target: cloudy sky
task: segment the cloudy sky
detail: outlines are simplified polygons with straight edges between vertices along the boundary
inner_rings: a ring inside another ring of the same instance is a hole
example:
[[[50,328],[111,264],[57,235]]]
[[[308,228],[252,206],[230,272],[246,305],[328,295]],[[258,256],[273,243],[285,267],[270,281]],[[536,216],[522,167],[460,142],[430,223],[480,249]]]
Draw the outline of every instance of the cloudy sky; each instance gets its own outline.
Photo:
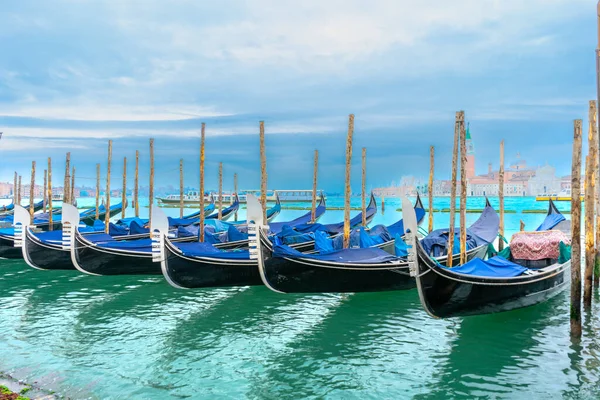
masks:
[[[27,177],[33,159],[41,167],[51,155],[55,175],[63,172],[65,152],[70,151],[81,182],[92,186],[96,162],[106,167],[107,140],[114,140],[114,171],[122,170],[123,156],[132,160],[136,149],[141,151],[142,180],[148,177],[148,138],[155,138],[158,184],[178,183],[178,159],[184,158],[187,186],[198,182],[199,132],[201,121],[207,124],[207,183],[215,187],[219,161],[224,162],[225,186],[230,188],[236,171],[242,188],[259,188],[258,121],[265,120],[270,188],[308,188],[311,184],[313,150],[321,150],[320,187],[330,190],[341,190],[348,114],[356,114],[354,173],[354,189],[359,190],[360,147],[367,146],[369,187],[386,185],[404,175],[426,176],[428,169],[428,145],[437,146],[436,178],[448,177],[455,110],[465,110],[474,137],[479,172],[486,172],[488,161],[497,166],[499,140],[506,139],[507,162],[519,152],[533,165],[554,164],[560,174],[569,174],[573,119],[586,117],[588,100],[595,98],[596,6],[593,0],[315,0],[291,1],[267,0],[227,0],[216,2],[191,0],[21,1],[3,3],[0,20],[0,130],[5,132],[0,144],[0,181],[11,181],[15,170]],[[119,187],[120,171],[113,181]]]

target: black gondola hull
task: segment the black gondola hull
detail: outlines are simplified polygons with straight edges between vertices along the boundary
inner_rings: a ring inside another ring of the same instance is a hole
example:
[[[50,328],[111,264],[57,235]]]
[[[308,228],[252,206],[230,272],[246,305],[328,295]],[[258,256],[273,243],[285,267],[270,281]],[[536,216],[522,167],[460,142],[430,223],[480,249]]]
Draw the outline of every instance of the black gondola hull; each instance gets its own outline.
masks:
[[[174,287],[187,289],[215,287],[224,287],[245,286],[262,285],[261,279],[256,261],[242,260],[228,260],[209,258],[205,258],[187,257],[181,254],[170,242],[166,241],[164,248],[164,259],[162,262],[162,270],[166,280]]]
[[[13,259],[17,259],[22,258],[22,249],[14,247],[14,237],[0,236],[0,258]]]
[[[26,263],[36,269],[53,270],[71,270],[75,269],[71,260],[70,251],[62,248],[62,246],[43,243],[28,230],[25,235],[25,259]]]
[[[501,312],[534,305],[555,296],[568,286],[570,279],[570,261],[564,264],[559,265],[545,273],[515,278],[497,279],[488,279],[456,274],[433,264],[430,259],[419,250],[418,286],[422,304],[427,312],[432,316],[438,318],[445,318]]]
[[[76,268],[82,272],[94,275],[161,275],[160,263],[154,263],[152,260],[152,252],[146,252],[123,251],[111,249],[102,248],[88,241],[76,230],[73,242],[73,249],[72,260]]]

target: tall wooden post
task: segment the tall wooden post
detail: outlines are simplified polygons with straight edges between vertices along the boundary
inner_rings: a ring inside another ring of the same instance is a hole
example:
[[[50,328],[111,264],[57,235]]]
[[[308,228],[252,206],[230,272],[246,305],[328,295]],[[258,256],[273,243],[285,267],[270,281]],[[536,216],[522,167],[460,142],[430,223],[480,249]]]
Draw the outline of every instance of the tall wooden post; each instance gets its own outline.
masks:
[[[29,201],[30,199],[29,207],[30,219],[30,223],[33,224],[34,218],[34,210],[35,212],[34,205],[35,185],[36,163],[35,161],[32,161],[31,177],[30,186]]]
[[[154,172],[155,174],[154,167],[154,140],[152,137],[150,140],[150,171],[149,194],[149,219],[151,222],[152,216],[152,210],[154,199]]]
[[[70,204],[74,205],[75,203],[75,175],[76,169],[74,165],[72,168],[71,182],[70,187],[70,197],[69,195]]]
[[[15,204],[19,204],[18,201],[18,174],[15,170],[14,174],[13,193],[13,201]]]
[[[499,177],[499,234],[502,236],[499,240],[498,248],[501,252],[504,248],[504,239],[503,241],[504,233],[504,139],[500,143],[500,154]]]
[[[96,164],[96,186],[95,207],[95,211],[96,211],[95,215],[95,219],[98,220],[99,218],[100,197],[100,196],[100,163]]]
[[[238,177],[237,173],[234,173],[234,192],[237,196],[238,192]],[[237,209],[234,216],[234,220],[236,221],[238,220],[238,216]]]
[[[449,236],[448,239],[448,250],[447,267],[453,267],[453,251],[455,235],[455,216],[456,208],[457,166],[459,147],[458,148],[460,126],[459,121],[460,115],[457,111],[455,122],[454,140],[452,160],[451,181],[450,208]]]
[[[21,204],[22,202],[22,196],[23,192],[22,185],[22,177],[20,174],[18,177],[18,203]]]
[[[343,247],[348,249],[350,242],[350,233],[351,229],[350,224],[350,211],[351,189],[351,169],[352,149],[352,145],[354,129],[354,114],[350,114],[349,117],[348,129],[346,147],[346,159],[345,182],[345,193],[344,216],[344,234]]]
[[[180,217],[178,218],[183,218],[184,200],[184,188],[183,167],[183,159],[180,159],[179,171],[180,173],[180,195],[179,199],[180,213]]]
[[[590,309],[592,302],[593,279],[596,253],[595,248],[594,219],[595,193],[595,171],[594,171],[597,148],[595,141],[595,132],[597,125],[597,115],[596,102],[593,100],[589,102],[589,120],[588,143],[588,156],[586,160],[586,168],[585,207],[585,238],[586,250],[585,254],[586,262],[586,266],[584,274],[584,306]]]
[[[311,214],[311,222],[315,224],[316,220],[317,189],[318,179],[318,172],[319,154],[318,150],[315,150],[314,153],[313,179],[312,201]]]
[[[593,281],[596,288],[600,287],[600,169],[599,171],[600,163],[600,152],[599,148],[600,142],[598,123],[597,110],[596,108],[595,119],[592,126],[593,132],[594,147],[593,168],[593,178],[595,186],[594,194],[596,215],[595,220],[595,230],[596,234],[595,239],[595,249],[594,272]]]
[[[200,186],[199,195],[200,219],[199,224],[200,242],[204,242],[204,208],[205,200],[204,193],[205,189],[204,185],[205,151],[205,123],[201,123],[201,128],[200,154]]]
[[[362,163],[361,196],[361,200],[362,222],[362,226],[366,227],[367,222],[366,219],[366,148],[362,147]]]
[[[434,146],[430,146],[430,170],[428,184],[428,231],[431,232],[433,231],[434,222],[433,213],[433,199],[434,165]]]
[[[267,181],[266,160],[264,130],[264,121],[260,121],[260,150],[261,172],[261,201],[263,216],[263,224],[267,224],[267,215],[266,211],[267,197]]]
[[[105,233],[109,234],[110,212],[110,198],[111,194],[110,185],[111,173],[112,151],[112,140],[109,140],[108,147],[108,156],[107,169],[106,192],[105,227]]]
[[[43,194],[43,213],[46,213],[47,209],[48,200],[47,195],[47,181],[48,177],[47,173],[48,173],[46,168],[44,171],[44,175]]]
[[[572,158],[571,209],[571,226],[572,246],[571,269],[571,308],[570,315],[571,335],[577,338],[581,337],[582,332],[581,321],[581,202],[580,198],[581,190],[581,184],[580,180],[581,174],[582,138],[582,120],[575,120],[574,125],[574,137]]]
[[[70,203],[69,197],[70,193],[69,185],[70,183],[70,152],[67,152],[66,155],[65,174],[64,178],[63,195],[63,203]]]
[[[522,220],[520,220],[520,231],[524,231],[525,229],[525,222]]]
[[[134,203],[135,217],[139,217],[139,152],[137,149],[136,151],[135,167],[134,186],[134,194],[133,192],[134,200],[133,198]]]
[[[219,164],[219,181],[218,202],[218,219],[221,220],[222,218],[222,208],[223,188],[223,164],[221,161]]]
[[[461,161],[461,186],[460,209],[460,265],[466,263],[467,259],[466,238],[467,240],[466,211],[467,180],[466,173],[466,166],[467,162],[466,145],[465,115],[464,111],[461,111],[460,137]]]
[[[123,169],[122,184],[122,194],[121,199],[122,209],[121,218],[125,218],[126,211],[127,195],[127,159],[128,158],[124,157]]]
[[[52,196],[52,178],[51,159],[52,158],[48,157],[47,181],[47,186],[48,208],[48,212],[49,230],[52,231],[53,229],[53,219]]]

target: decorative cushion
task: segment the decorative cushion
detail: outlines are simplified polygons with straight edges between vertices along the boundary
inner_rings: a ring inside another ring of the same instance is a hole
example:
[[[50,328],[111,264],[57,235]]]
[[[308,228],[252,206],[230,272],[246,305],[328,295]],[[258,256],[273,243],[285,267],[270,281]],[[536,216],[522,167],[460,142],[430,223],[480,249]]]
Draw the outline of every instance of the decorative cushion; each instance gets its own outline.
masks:
[[[510,246],[513,259],[530,260],[558,259],[559,255],[559,245],[562,241],[565,245],[570,245],[571,241],[570,237],[561,231],[554,230],[549,231],[533,232],[521,232],[515,233],[512,237]]]

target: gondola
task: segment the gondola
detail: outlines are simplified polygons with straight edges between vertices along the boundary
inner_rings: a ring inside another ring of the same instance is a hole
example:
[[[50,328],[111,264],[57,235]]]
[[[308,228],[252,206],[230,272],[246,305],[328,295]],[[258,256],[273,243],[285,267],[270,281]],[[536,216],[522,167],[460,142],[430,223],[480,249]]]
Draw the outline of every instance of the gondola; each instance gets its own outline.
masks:
[[[239,198],[237,194],[235,194],[234,197],[234,202],[228,207],[222,210],[221,215],[221,219],[222,221],[226,221],[230,218],[236,213],[238,212],[240,203]],[[207,219],[218,219],[219,216],[217,211],[208,216]]]
[[[0,220],[4,220],[7,218],[11,217],[14,213],[14,208],[15,204],[13,198],[13,200],[10,204],[0,207]],[[34,204],[34,212],[38,212],[42,209],[44,205],[44,201],[43,200]]]
[[[376,247],[343,249],[324,254],[303,254],[287,246],[279,244],[271,245],[265,229],[259,229],[257,242],[259,271],[264,284],[273,291],[285,293],[355,292],[382,291],[410,289],[415,287],[415,279],[409,276],[409,265],[405,257],[398,257]],[[471,232],[485,232],[485,237],[473,237],[473,247],[467,252],[469,260],[486,254],[488,244],[496,238],[499,224],[498,216],[488,202],[480,218],[470,228]],[[407,200],[402,209],[409,208],[415,219],[415,226],[417,226],[415,208]],[[440,231],[435,231],[422,240],[431,240],[438,237]],[[437,261],[444,264],[448,258],[445,254],[438,254]],[[459,254],[453,254],[453,261],[457,261]],[[396,236],[396,241],[401,241],[399,232]]]
[[[555,296],[568,286],[570,278],[570,256],[563,259],[545,259],[534,262],[496,256],[486,261],[479,258],[471,260],[464,265],[453,268],[446,268],[433,261],[419,242],[413,239],[413,247],[409,249],[409,259],[411,259],[411,275],[415,277],[421,303],[428,314],[436,318],[444,318],[501,312],[534,305]],[[560,230],[565,220],[551,201],[549,212],[537,232],[547,232],[551,230]],[[417,226],[413,224],[408,227],[413,233]]]

